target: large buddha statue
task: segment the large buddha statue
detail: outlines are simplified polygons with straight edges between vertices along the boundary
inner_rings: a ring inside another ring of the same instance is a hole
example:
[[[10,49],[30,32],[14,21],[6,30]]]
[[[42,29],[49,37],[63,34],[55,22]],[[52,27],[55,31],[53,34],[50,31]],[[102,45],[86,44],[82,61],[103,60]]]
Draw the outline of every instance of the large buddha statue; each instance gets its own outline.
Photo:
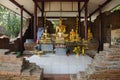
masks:
[[[60,25],[56,26],[56,41],[55,39],[56,43],[64,43],[65,42],[65,38],[66,26],[62,25],[62,19],[60,17],[59,24]]]
[[[56,33],[60,32],[65,33],[66,31],[66,26],[64,25],[62,25],[62,18],[60,18],[59,23],[59,24],[56,28]]]

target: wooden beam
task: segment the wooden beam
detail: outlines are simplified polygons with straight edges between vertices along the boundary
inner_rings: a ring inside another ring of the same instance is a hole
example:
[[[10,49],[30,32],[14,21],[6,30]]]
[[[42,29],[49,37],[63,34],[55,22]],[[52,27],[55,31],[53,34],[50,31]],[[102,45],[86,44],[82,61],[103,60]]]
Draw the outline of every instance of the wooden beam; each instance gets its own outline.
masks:
[[[23,25],[23,6],[21,6],[21,12],[20,25],[20,51],[22,55],[23,51],[23,34],[22,36],[23,32],[22,33]]]
[[[36,42],[37,36],[37,32],[36,34],[37,30],[36,27],[37,29],[37,7],[36,2],[37,4],[37,0],[35,0],[34,7],[34,42]]]
[[[82,11],[85,7],[85,4],[89,2],[89,0],[86,0],[80,11],[81,13]]]
[[[78,31],[80,38],[82,33],[81,32],[81,17],[80,6],[81,6],[79,0],[78,3]]]
[[[92,33],[92,20],[90,16],[89,18],[90,24],[90,29]]]
[[[31,16],[34,16],[32,14],[23,7],[21,6],[23,5],[21,5],[14,0],[8,0],[10,1],[18,7],[21,8],[23,8],[24,11]]]
[[[90,23],[90,29],[93,34],[93,32],[92,21],[92,17],[90,15],[89,19]]]
[[[55,16],[49,16],[45,18],[54,19],[52,18],[56,19],[59,19],[61,17]],[[71,17],[66,17],[62,16],[61,18],[75,18],[77,17],[73,17],[69,16]],[[85,17],[79,17],[83,19]]]
[[[87,0],[44,0],[44,2],[76,2],[80,1],[81,2],[85,2]],[[43,0],[38,0],[40,2]]]
[[[42,21],[42,27],[46,27],[44,25],[44,0],[42,0],[42,15],[41,13]]]
[[[80,11],[81,13],[84,8],[85,6],[85,2]]]
[[[73,0],[72,2],[72,12],[73,10]]]
[[[38,5],[38,1],[36,4],[40,11],[42,11],[41,7]],[[35,0],[32,1],[35,3]]]
[[[92,12],[89,16],[89,17],[96,13],[97,12],[104,7],[113,0],[106,0],[102,5]]]
[[[90,15],[89,20],[91,23],[92,21],[91,16]]]
[[[86,1],[85,3],[85,39],[88,39],[88,19],[87,21],[88,17],[87,19],[88,13],[88,5]]]
[[[44,11],[47,12],[79,12],[77,11]]]
[[[99,15],[100,15],[100,23],[99,23],[99,51],[102,51],[103,50],[103,25],[102,25],[104,23],[102,22],[102,12],[101,12],[101,8],[99,9]],[[100,6],[101,7],[101,6]]]

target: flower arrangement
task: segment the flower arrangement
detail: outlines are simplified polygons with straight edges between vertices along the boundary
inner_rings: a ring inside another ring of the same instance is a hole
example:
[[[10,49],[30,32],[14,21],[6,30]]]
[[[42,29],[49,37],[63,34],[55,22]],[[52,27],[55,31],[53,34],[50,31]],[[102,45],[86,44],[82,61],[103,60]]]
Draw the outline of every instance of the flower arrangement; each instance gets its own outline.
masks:
[[[75,56],[79,56],[81,52],[81,50],[80,46],[76,46],[78,47],[74,47],[73,52],[77,55]]]

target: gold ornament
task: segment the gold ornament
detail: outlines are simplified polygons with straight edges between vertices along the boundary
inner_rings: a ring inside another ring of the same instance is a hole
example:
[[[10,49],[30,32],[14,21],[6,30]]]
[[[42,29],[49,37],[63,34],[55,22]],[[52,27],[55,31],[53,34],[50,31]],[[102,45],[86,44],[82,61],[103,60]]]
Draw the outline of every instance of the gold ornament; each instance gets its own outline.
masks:
[[[88,30],[88,40],[91,40],[93,37],[92,33],[89,27]]]

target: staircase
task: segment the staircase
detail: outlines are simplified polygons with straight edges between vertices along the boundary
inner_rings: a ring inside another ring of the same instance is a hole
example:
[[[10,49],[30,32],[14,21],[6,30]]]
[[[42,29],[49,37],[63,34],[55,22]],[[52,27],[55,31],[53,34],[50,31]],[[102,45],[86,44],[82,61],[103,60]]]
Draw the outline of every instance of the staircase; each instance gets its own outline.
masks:
[[[54,74],[56,75],[50,74],[46,74],[48,75],[44,75],[44,80],[70,80],[70,75],[66,74],[65,75],[63,74]]]

